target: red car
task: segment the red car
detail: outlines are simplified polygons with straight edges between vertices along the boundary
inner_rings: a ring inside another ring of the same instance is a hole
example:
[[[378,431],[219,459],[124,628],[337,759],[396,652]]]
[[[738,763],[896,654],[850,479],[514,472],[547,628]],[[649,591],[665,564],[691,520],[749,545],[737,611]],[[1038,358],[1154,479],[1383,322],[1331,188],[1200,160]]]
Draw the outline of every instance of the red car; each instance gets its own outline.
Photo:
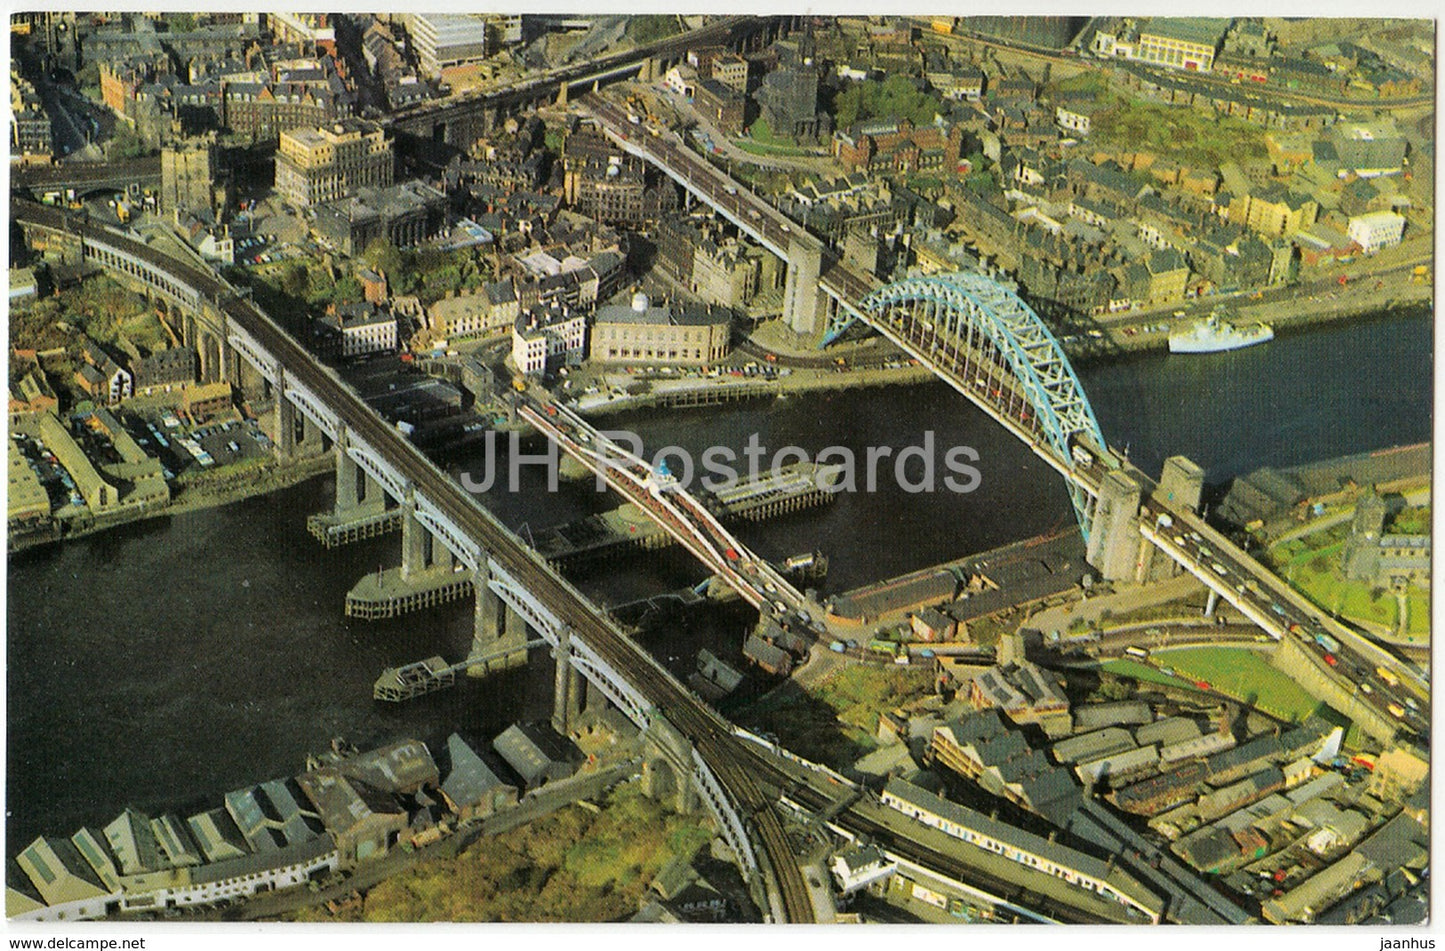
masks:
[[[1326,663],[1332,667],[1337,666],[1338,661],[1334,655],[1330,653],[1325,653],[1323,658]]]
[[[1213,686],[1208,682],[1203,680],[1199,680],[1194,682],[1195,687],[1202,690],[1211,690]]]

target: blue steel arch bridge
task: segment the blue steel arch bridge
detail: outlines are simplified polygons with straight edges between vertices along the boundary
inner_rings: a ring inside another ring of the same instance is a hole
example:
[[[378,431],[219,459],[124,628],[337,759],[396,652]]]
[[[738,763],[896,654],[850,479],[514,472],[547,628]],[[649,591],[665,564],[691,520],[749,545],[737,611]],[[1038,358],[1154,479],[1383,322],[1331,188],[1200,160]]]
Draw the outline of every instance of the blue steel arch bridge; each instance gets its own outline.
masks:
[[[831,344],[859,322],[879,332],[953,386],[1020,439],[1065,477],[1081,531],[1088,539],[1101,467],[1112,457],[1082,385],[1060,345],[1039,316],[1018,295],[982,273],[961,272],[906,278],[868,292],[856,305],[837,307],[820,346]]]

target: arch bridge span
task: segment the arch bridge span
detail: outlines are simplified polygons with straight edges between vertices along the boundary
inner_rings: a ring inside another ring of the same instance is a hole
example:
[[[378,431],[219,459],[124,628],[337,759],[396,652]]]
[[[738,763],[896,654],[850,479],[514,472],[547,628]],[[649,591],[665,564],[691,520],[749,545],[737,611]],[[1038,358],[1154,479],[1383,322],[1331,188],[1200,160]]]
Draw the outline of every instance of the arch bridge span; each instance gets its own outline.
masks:
[[[1088,538],[1101,472],[1112,458],[1085,391],[1056,338],[1032,309],[1019,296],[981,273],[960,272],[903,279],[869,292],[854,306],[840,307],[824,338],[825,346],[859,320],[879,332],[929,368],[1009,430],[1066,478],[1081,531]]]

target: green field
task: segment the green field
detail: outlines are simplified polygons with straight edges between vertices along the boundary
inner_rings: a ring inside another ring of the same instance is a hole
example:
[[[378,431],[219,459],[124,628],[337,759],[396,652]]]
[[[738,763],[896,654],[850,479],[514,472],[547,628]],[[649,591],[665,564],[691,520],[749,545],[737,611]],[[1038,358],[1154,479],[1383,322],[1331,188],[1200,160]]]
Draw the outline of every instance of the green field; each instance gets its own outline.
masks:
[[[1155,667],[1130,660],[1114,660],[1101,665],[1105,671],[1141,681],[1176,686],[1190,686],[1197,680],[1206,681],[1219,692],[1257,707],[1271,715],[1284,720],[1301,720],[1317,709],[1319,702],[1285,674],[1270,665],[1268,661],[1255,652],[1240,648],[1179,648],[1154,651],[1151,656],[1157,665],[1170,667],[1176,671],[1177,677],[1166,676]]]
[[[1245,161],[1263,159],[1268,154],[1264,143],[1265,129],[1240,119],[1206,114],[1186,108],[1136,101],[1124,107],[1112,110],[1094,118],[1090,142],[1149,152],[1181,162],[1215,167],[1227,160]]]
[[[1246,648],[1214,648],[1185,648],[1155,651],[1152,656],[1157,663],[1171,667],[1187,679],[1207,681],[1218,691],[1257,707],[1270,715],[1286,720],[1303,720],[1320,704],[1292,679],[1274,667],[1261,655]]]
[[[1398,603],[1394,592],[1368,582],[1346,579],[1339,568],[1349,526],[1338,525],[1273,547],[1269,552],[1269,561],[1280,576],[1321,608],[1351,621],[1361,622],[1394,632],[1398,624]],[[1430,600],[1428,592],[1411,586],[1406,596],[1409,604],[1406,635],[1413,639],[1428,639],[1430,632]],[[1407,509],[1400,514],[1408,528],[1418,527],[1421,509]]]

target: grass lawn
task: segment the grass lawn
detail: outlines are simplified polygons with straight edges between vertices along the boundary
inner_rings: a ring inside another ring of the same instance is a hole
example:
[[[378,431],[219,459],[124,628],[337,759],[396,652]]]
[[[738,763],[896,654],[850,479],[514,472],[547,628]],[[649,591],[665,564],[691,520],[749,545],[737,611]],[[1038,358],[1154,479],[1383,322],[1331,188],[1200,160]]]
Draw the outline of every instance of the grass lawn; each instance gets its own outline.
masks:
[[[1431,620],[1430,616],[1431,600],[1429,592],[1412,587],[1407,591],[1408,615],[1406,629],[1406,634],[1413,639],[1429,640],[1431,629]]]
[[[796,146],[780,144],[765,144],[745,136],[730,140],[736,147],[745,152],[762,156],[807,156],[817,154],[810,150]]]
[[[731,716],[744,725],[756,724],[765,731],[775,733],[785,747],[808,759],[841,769],[877,746],[875,737],[880,714],[926,694],[930,688],[930,674],[921,668],[882,667],[855,665],[843,668],[805,692],[790,684]]]
[[[816,150],[801,147],[790,138],[781,137],[773,132],[765,119],[759,116],[748,129],[746,135],[732,140],[741,150],[763,155],[816,155]]]
[[[1190,686],[1178,678],[1166,676],[1153,667],[1130,660],[1112,660],[1101,664],[1101,670],[1120,676],[1132,678],[1141,682],[1149,682],[1173,686]]]
[[[1220,692],[1258,707],[1267,713],[1285,720],[1302,720],[1319,706],[1319,702],[1287,675],[1270,665],[1267,659],[1248,649],[1222,648],[1188,648],[1156,650],[1152,655],[1158,663],[1170,666],[1190,680],[1205,680]]]

